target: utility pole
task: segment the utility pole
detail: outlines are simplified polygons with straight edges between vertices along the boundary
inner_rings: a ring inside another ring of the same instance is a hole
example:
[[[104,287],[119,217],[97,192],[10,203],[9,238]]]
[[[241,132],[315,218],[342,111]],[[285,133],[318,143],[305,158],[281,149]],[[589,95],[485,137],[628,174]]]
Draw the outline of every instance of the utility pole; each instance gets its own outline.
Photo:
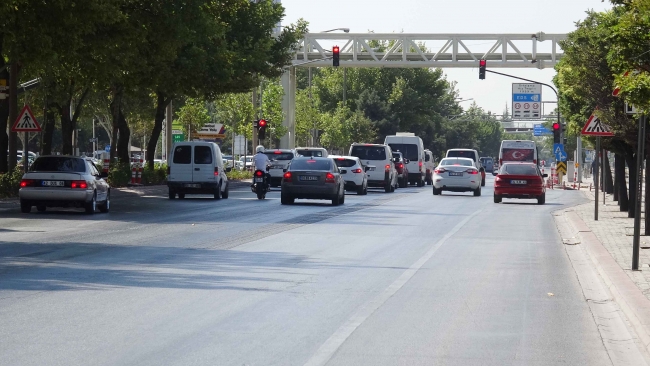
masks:
[[[256,120],[259,119],[258,102],[257,87],[254,87],[252,93],[252,101],[254,113],[254,117]],[[257,128],[253,127],[252,136],[253,136],[252,140],[252,144],[255,148],[259,145],[258,142]],[[251,122],[251,126],[253,126],[252,121]]]
[[[171,99],[166,109],[165,139],[164,143],[165,145],[166,159],[169,167],[170,162],[172,147],[172,125],[173,115],[172,102]]]

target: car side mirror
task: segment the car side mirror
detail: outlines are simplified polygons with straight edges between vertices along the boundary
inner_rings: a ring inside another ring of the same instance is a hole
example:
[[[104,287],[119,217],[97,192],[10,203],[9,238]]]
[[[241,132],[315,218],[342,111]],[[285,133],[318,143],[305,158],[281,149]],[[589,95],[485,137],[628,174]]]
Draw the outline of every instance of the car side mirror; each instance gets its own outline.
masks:
[[[546,178],[548,177],[548,173],[547,175],[546,173],[542,175],[545,179]]]

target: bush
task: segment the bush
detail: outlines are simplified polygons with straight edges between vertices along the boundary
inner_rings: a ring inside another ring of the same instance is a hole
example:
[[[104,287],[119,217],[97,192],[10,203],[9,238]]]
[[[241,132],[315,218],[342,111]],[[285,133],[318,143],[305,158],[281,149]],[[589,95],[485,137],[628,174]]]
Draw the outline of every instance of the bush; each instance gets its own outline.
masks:
[[[229,172],[226,173],[227,176],[229,180],[237,180],[252,179],[252,176],[253,172],[249,171],[241,171],[234,169]]]
[[[142,178],[141,183],[145,185],[161,185],[166,184],[167,176],[167,168],[166,164],[155,164],[153,169],[145,167],[142,172]]]
[[[0,198],[13,197],[18,196],[18,192],[20,187],[20,182],[22,178],[23,174],[23,170],[21,166],[16,166],[13,171],[5,173],[0,173]]]
[[[126,186],[130,183],[131,179],[131,169],[129,163],[123,163],[120,162],[111,164],[110,169],[109,167],[108,182],[111,187],[122,187]]]

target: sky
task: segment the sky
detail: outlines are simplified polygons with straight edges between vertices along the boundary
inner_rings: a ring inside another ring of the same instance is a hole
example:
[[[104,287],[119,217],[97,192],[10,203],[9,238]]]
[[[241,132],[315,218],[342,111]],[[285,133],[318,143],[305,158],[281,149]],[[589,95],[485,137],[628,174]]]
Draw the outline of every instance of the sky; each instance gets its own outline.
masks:
[[[546,0],[542,1],[522,0],[336,0],[319,1],[308,0],[280,0],[286,10],[283,24],[295,23],[300,17],[309,22],[310,33],[342,27],[350,29],[352,33],[362,33],[370,31],[390,33],[394,32],[415,33],[517,33],[532,34],[540,32],[549,33],[568,33],[575,29],[575,22],[585,18],[587,10],[603,11],[611,8],[609,1],[593,0]],[[479,80],[477,68],[444,68],[448,80],[457,82],[457,89],[462,99],[474,99],[460,103],[466,109],[473,102],[487,111],[501,115],[506,106],[511,109],[512,84],[515,80],[487,72],[486,80]],[[502,68],[494,70],[550,84],[555,74],[554,69],[509,69]],[[542,97],[543,101],[556,101],[555,94],[544,86]],[[554,108],[555,104],[548,104],[548,112]]]

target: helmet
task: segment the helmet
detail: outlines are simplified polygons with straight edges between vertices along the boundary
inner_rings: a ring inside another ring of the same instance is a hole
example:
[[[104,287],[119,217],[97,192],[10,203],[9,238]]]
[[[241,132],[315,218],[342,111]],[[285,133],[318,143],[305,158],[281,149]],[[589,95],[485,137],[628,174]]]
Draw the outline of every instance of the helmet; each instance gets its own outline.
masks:
[[[256,147],[256,151],[257,153],[264,152],[265,150],[265,149],[263,145],[260,145]]]

